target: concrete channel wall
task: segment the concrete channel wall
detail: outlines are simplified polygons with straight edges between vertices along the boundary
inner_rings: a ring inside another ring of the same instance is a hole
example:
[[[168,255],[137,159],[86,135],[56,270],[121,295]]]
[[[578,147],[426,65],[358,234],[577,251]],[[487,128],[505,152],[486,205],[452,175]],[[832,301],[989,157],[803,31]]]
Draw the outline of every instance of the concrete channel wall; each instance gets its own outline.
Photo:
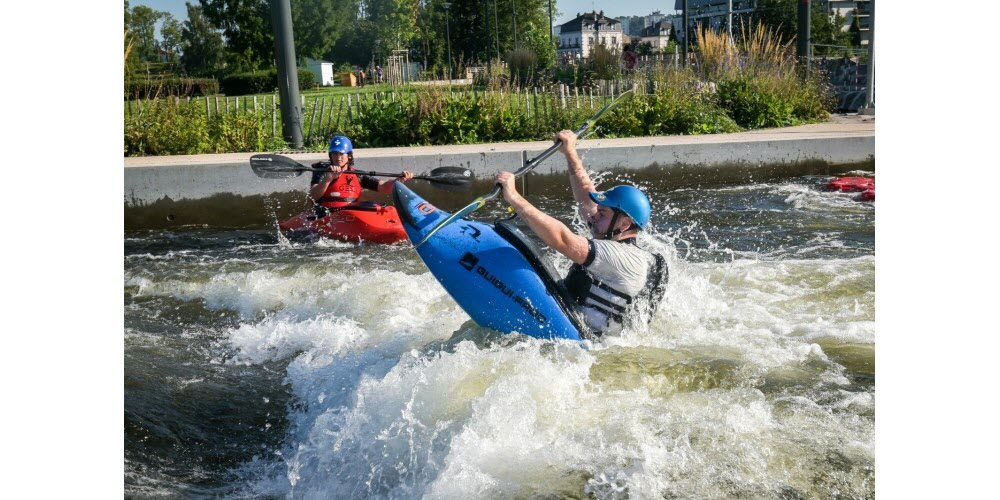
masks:
[[[823,124],[731,134],[584,140],[577,147],[588,170],[654,170],[662,175],[684,172],[700,172],[700,182],[709,184],[723,172],[737,169],[753,178],[754,172],[780,169],[782,175],[816,173],[816,165],[853,165],[874,162],[875,141],[874,117],[838,116]],[[125,158],[124,193],[126,229],[205,223],[197,214],[211,205],[213,213],[237,214],[242,204],[260,207],[263,197],[299,204],[308,186],[309,175],[286,179],[259,179],[248,166],[251,153],[234,154]],[[355,154],[357,169],[393,173],[409,170],[419,173],[444,165],[465,166],[484,182],[501,170],[514,170],[552,144],[545,141],[449,146],[357,149]],[[559,153],[537,166],[533,174],[564,174],[565,162]],[[304,164],[326,160],[327,154],[321,153],[294,153],[286,155]]]

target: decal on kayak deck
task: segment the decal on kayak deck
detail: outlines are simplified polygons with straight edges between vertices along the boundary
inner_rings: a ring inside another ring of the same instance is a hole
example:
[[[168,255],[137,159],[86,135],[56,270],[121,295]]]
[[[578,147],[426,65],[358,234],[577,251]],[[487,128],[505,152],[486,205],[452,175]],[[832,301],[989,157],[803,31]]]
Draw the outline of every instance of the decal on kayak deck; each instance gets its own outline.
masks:
[[[466,235],[466,230],[471,231],[470,237],[478,242],[481,231],[473,226],[469,225],[463,225],[461,233]]]
[[[466,252],[458,263],[469,272],[479,263],[479,259],[469,252]]]
[[[356,220],[356,217],[350,214],[333,214],[329,216],[328,223],[352,222]]]
[[[482,266],[478,265],[479,259],[470,252],[466,252],[460,260],[459,263],[463,268],[471,272],[474,267],[476,273],[491,284],[500,291],[502,295],[510,298],[540,324],[544,324],[547,320],[546,316],[540,312],[532,305],[528,299],[514,293],[514,290]]]
[[[420,202],[416,207],[417,210],[426,215],[436,211],[436,207],[425,202]]]

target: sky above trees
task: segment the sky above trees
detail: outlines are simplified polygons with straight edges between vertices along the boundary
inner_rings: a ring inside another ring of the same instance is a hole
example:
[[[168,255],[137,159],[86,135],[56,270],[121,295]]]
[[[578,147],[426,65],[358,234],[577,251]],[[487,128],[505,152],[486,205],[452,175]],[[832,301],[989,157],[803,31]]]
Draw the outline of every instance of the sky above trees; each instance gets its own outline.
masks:
[[[672,13],[673,1],[657,0],[634,0],[627,2],[604,0],[553,0],[554,10],[558,11],[555,17],[555,24],[561,24],[573,19],[578,12],[597,10],[604,10],[606,14],[613,17],[631,15],[645,15],[655,10],[659,10],[666,15]],[[139,5],[147,6],[155,10],[170,12],[178,21],[185,21],[187,14],[184,0],[133,0],[129,3],[134,6]],[[188,0],[197,5],[199,0]]]

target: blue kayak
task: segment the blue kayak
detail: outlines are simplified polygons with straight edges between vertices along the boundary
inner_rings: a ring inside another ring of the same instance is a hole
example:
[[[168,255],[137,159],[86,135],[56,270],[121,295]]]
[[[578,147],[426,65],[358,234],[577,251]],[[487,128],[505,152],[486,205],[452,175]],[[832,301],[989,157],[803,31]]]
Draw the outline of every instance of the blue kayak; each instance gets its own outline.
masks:
[[[579,340],[584,329],[575,308],[575,304],[558,280],[556,272],[531,241],[508,220],[490,224],[460,219],[443,228],[417,249],[417,253],[431,272],[454,299],[477,324],[505,333],[517,332],[539,338],[562,338]],[[432,205],[398,181],[393,190],[394,203],[410,242],[419,242],[438,223],[451,215]]]

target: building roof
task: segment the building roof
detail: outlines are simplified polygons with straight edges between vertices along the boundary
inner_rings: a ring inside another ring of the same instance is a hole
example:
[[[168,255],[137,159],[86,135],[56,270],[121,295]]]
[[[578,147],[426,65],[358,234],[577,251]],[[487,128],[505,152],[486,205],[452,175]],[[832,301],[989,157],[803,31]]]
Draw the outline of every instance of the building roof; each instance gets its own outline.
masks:
[[[598,28],[603,30],[603,28],[621,24],[617,19],[605,16],[603,11],[578,14],[576,18],[560,26],[560,32],[583,32],[583,25],[587,24],[591,25],[598,24]]]
[[[641,35],[643,37],[647,37],[666,36],[671,32],[672,26],[672,22],[669,20],[661,20],[642,30]]]

